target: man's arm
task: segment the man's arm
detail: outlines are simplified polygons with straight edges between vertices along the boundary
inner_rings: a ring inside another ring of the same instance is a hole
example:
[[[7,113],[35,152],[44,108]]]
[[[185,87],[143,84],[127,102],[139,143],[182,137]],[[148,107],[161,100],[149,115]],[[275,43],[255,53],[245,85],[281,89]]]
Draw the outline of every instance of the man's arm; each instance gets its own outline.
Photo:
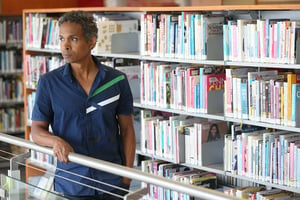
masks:
[[[135,155],[136,142],[135,137],[135,133],[133,123],[133,115],[118,115],[119,124],[120,128],[120,131],[123,142],[125,158],[125,165],[132,168],[133,166]],[[123,183],[129,185],[131,181],[129,178],[125,177],[123,179]]]
[[[32,124],[31,133],[33,141],[37,144],[44,146],[49,147],[53,149],[54,156],[58,158],[58,160],[65,163],[69,162],[68,157],[69,152],[74,152],[73,148],[65,141],[61,138],[57,136],[54,135],[48,131],[49,127],[49,123],[48,122],[40,121],[34,121],[33,119]]]

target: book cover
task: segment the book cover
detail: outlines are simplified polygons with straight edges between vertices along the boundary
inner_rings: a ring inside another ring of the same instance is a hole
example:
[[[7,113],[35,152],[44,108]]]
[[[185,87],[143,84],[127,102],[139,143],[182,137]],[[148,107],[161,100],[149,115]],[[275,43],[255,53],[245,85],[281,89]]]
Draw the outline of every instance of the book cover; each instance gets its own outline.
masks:
[[[205,31],[204,42],[204,54],[203,52],[204,58],[206,54],[206,59],[211,60],[223,60],[224,57],[223,52],[223,30],[224,16],[216,15],[215,16],[211,16],[205,17],[205,28],[204,33]]]
[[[225,76],[224,72],[219,74],[209,74],[203,75],[203,95],[204,101],[203,99],[204,104],[203,109],[204,107],[204,113],[222,113],[224,112],[223,107],[223,103],[222,103],[224,91],[224,84]]]
[[[212,121],[208,122],[198,123],[198,165],[201,166],[205,166],[211,164],[222,163],[223,161],[224,136],[227,132],[228,128],[227,127],[227,123],[222,121]],[[205,153],[210,151],[210,154]]]

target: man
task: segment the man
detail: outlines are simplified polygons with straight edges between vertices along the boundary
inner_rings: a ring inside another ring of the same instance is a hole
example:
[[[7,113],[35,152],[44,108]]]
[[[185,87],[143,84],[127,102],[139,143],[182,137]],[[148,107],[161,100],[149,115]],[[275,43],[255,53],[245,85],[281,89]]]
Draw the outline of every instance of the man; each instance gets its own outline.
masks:
[[[133,99],[128,82],[124,74],[112,68],[103,65],[90,53],[96,43],[98,30],[93,17],[86,12],[80,11],[73,11],[64,14],[59,20],[60,29],[59,34],[61,52],[67,64],[42,76],[39,81],[36,93],[36,99],[32,116],[32,137],[35,143],[53,148],[53,152],[58,160],[54,186],[55,191],[75,199],[113,199],[114,196],[110,196],[92,188],[83,185],[90,185],[101,190],[119,193],[114,188],[89,180],[92,179],[128,189],[131,180],[126,177],[122,177],[69,162],[68,153],[73,152],[127,166],[133,167],[135,148],[135,135],[133,125]],[[65,179],[65,178],[74,180],[83,184],[74,183]],[[80,176],[75,176],[64,171],[80,174]],[[50,124],[54,133],[48,132]]]

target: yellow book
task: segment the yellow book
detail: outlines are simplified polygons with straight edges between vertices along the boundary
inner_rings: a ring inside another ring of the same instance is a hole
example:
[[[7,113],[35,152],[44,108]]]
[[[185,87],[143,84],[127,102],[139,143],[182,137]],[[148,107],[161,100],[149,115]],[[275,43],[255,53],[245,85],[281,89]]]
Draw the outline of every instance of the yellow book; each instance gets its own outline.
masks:
[[[285,123],[287,123],[284,125],[289,125],[290,127],[291,123],[291,115],[292,111],[291,113],[292,96],[292,84],[299,83],[300,83],[300,74],[288,74],[287,77],[287,106],[288,104],[287,111],[287,119],[285,119]]]

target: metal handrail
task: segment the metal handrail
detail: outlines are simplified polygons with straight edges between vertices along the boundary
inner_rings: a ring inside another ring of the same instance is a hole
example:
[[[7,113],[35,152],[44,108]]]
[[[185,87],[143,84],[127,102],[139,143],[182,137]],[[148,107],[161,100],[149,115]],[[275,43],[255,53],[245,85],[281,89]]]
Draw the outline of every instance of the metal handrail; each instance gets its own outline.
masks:
[[[97,159],[83,155],[75,153],[69,153],[68,158],[70,161],[79,164],[93,168],[126,177],[159,186],[173,190],[185,193],[203,199],[237,199],[239,198],[231,197],[221,192],[206,188],[182,183],[169,179],[151,174],[132,168],[127,167],[109,162]],[[53,152],[51,148],[46,147],[38,145],[31,141],[20,138],[2,133],[0,133],[0,141],[6,142],[12,144],[26,148],[51,155],[53,155]]]

